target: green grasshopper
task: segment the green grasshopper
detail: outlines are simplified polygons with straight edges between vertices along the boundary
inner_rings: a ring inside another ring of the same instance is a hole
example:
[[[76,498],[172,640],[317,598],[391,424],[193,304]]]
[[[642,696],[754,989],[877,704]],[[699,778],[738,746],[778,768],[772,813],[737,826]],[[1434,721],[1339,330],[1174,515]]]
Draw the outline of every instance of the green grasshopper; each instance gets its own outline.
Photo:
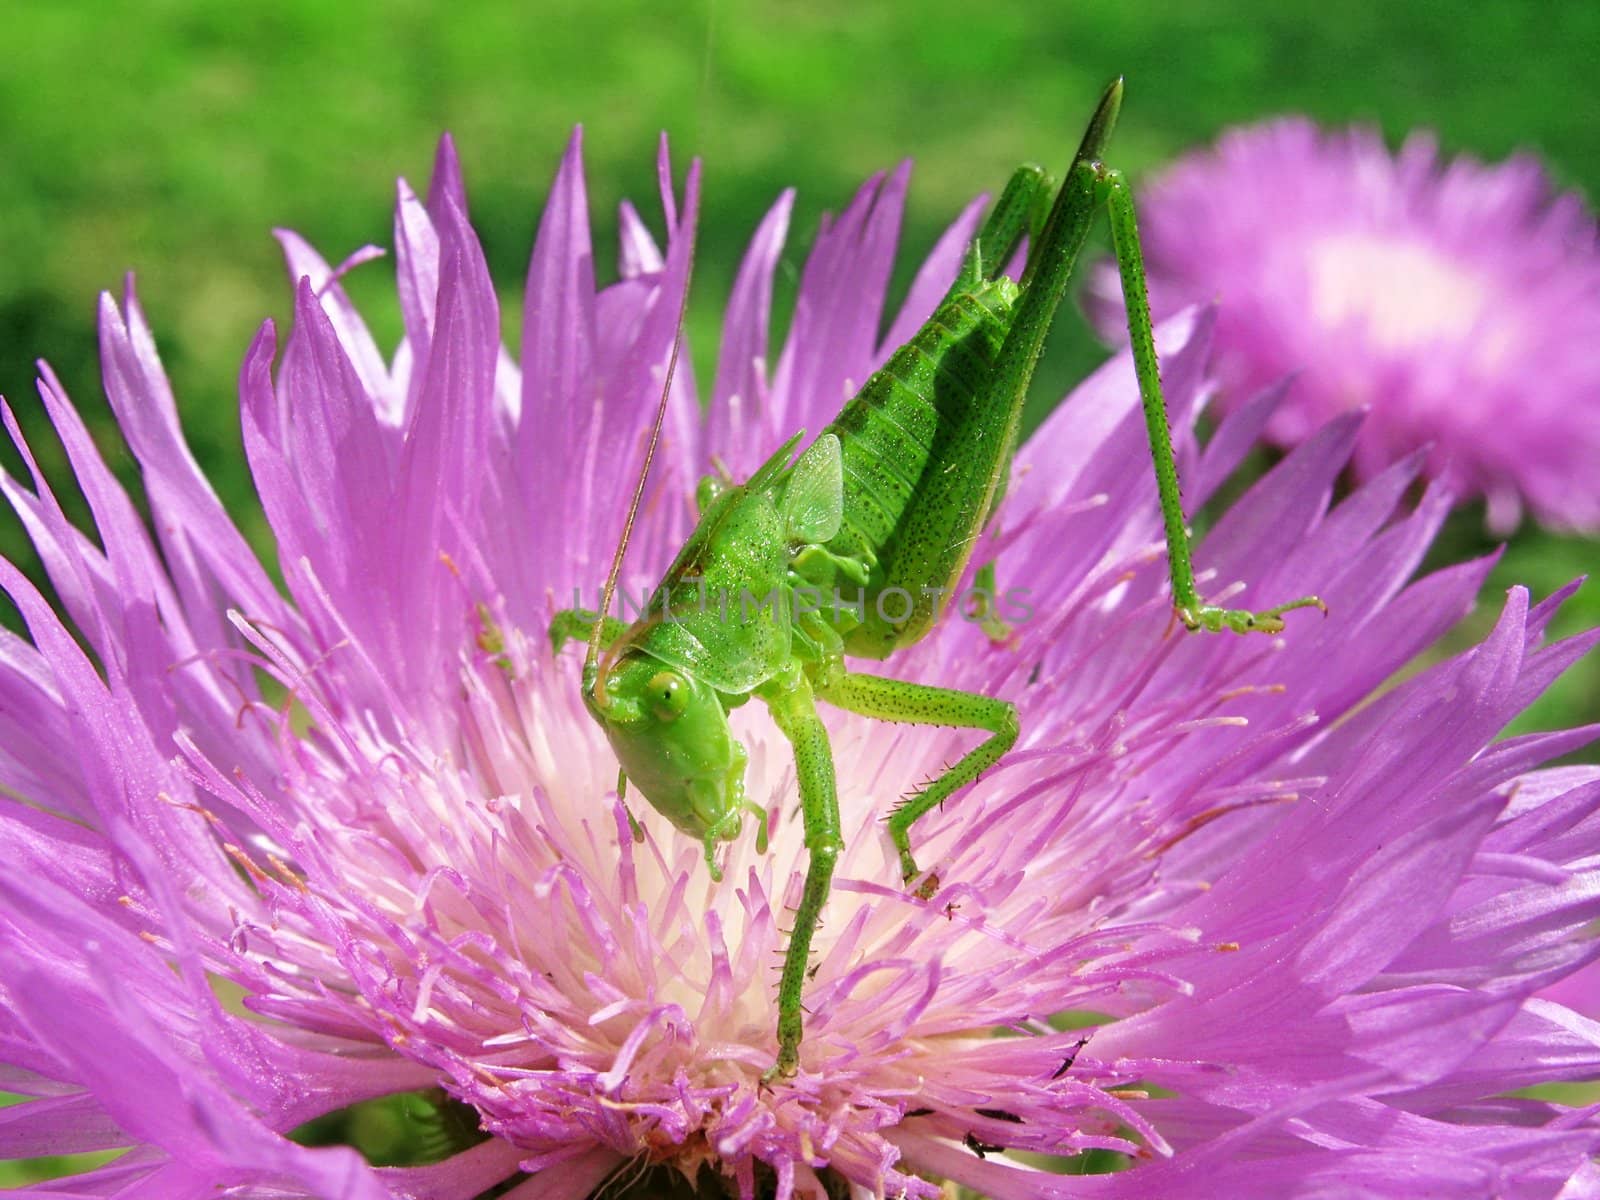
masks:
[[[702,841],[711,876],[720,880],[716,848],[739,834],[746,811],[758,818],[757,850],[765,852],[765,812],[744,794],[745,751],[729,730],[727,712],[753,696],[761,699],[794,750],[809,863],[778,986],[777,1058],[766,1082],[795,1073],[802,1036],[802,995],[810,949],[842,846],[834,764],[816,701],[875,719],[983,731],[988,738],[894,809],[887,822],[906,884],[928,899],[939,884],[920,875],[908,835],[915,822],[1002,759],[1020,734],[1016,708],[1003,699],[862,673],[846,666],[846,656],[884,660],[930,631],[1006,488],[1025,396],[1047,332],[1098,208],[1107,205],[1160,494],[1176,615],[1189,630],[1278,632],[1284,611],[1323,604],[1310,596],[1258,612],[1205,605],[1197,593],[1164,403],[1131,194],[1123,175],[1100,161],[1123,97],[1120,78],[1106,90],[1060,191],[1036,165],[1018,168],[966,254],[957,279],[926,325],[875,374],[791,466],[803,432],[787,441],[741,486],[713,479],[701,484],[699,522],[658,587],[659,608],[628,624],[607,615],[643,484],[642,473],[598,613],[566,609],[550,628],[554,648],[588,634],[582,697],[616,752],[623,773],[674,826]],[[796,602],[800,594],[839,594],[853,587],[856,602],[828,607]],[[1001,274],[1026,235],[1031,248],[1019,283]],[[890,618],[883,600],[904,597]]]

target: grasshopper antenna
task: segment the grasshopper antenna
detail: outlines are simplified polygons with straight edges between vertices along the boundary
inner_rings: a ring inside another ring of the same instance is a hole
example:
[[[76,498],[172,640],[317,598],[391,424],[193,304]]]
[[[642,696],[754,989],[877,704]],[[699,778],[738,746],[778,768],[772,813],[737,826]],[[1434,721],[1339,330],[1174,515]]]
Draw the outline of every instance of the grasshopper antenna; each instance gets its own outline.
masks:
[[[687,228],[688,247],[683,286],[668,364],[643,461],[603,592],[601,604],[590,633],[582,675],[597,706],[605,707],[605,695],[598,669],[601,639],[635,521],[664,423],[669,397],[682,344],[688,299],[694,266],[698,202],[698,189],[695,174],[698,163],[692,163],[686,185],[684,223]]]

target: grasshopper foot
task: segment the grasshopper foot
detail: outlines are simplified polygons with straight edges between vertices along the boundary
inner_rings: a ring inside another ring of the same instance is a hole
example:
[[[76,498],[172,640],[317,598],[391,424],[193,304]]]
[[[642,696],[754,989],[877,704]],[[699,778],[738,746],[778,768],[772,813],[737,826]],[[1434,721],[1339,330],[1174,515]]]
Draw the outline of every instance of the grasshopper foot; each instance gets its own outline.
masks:
[[[904,884],[920,899],[929,900],[938,892],[940,881],[937,872],[928,872],[918,883],[918,876],[922,874],[908,851],[902,853],[901,858]],[[915,883],[915,887],[910,886]]]
[[[1241,634],[1258,632],[1270,634],[1280,632],[1286,627],[1281,614],[1301,608],[1318,608],[1325,616],[1328,611],[1327,606],[1318,596],[1307,596],[1259,612],[1206,605],[1192,607],[1178,606],[1175,611],[1178,618],[1188,630],[1215,632],[1229,630]]]
[[[759,1083],[759,1090],[771,1090],[775,1084],[791,1078],[798,1072],[798,1047],[781,1044],[776,1062],[762,1074]]]
[[[909,889],[922,873],[910,851],[909,838],[904,831],[898,831],[894,836],[902,870],[902,881]],[[912,890],[913,894],[924,900],[930,899],[938,890],[940,881],[937,872],[929,872]]]

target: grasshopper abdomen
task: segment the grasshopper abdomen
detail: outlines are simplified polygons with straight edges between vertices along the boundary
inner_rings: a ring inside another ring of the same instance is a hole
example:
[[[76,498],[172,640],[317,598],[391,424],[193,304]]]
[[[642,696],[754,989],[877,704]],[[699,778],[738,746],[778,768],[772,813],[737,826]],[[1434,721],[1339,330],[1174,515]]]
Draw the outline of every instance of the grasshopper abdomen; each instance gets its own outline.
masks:
[[[860,624],[844,634],[847,654],[881,659],[923,637],[936,621],[967,564],[979,534],[1002,491],[1016,437],[1020,404],[995,404],[994,368],[1009,326],[1016,286],[1002,277],[948,297],[912,341],[898,349],[827,429],[840,439],[844,476],[844,520],[828,551],[874,564],[856,596]]]

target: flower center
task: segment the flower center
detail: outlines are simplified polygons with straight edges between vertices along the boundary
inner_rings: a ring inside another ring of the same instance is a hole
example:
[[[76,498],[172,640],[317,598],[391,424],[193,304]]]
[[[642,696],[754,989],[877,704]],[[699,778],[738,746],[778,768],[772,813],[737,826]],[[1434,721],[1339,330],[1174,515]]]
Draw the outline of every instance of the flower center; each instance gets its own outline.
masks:
[[[1307,259],[1313,316],[1327,328],[1362,322],[1375,346],[1382,350],[1408,350],[1438,341],[1465,340],[1487,307],[1490,292],[1480,277],[1430,247],[1416,242],[1364,233],[1340,233],[1313,242]]]

